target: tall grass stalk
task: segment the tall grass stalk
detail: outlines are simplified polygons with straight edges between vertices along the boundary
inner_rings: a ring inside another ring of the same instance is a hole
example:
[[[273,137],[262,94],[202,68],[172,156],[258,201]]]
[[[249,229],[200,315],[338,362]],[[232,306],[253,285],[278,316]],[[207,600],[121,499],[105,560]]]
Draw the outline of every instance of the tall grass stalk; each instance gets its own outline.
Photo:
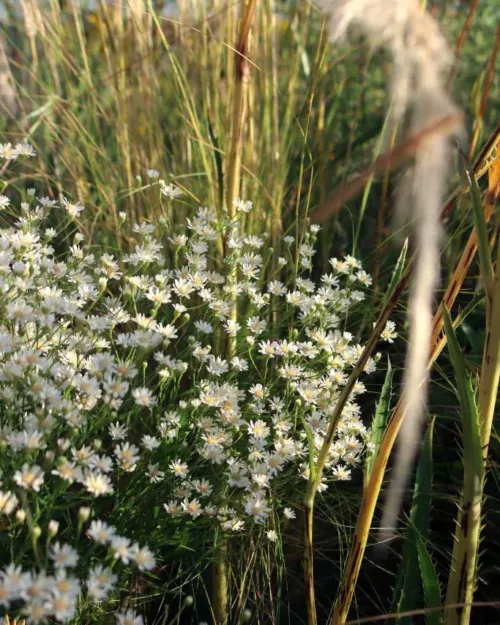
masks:
[[[404,399],[402,396],[395,407],[386,429],[366,488],[364,492],[348,559],[336,600],[331,625],[343,625],[346,621],[353,597],[379,495],[381,490],[387,464],[402,423],[406,415]],[[470,237],[452,278],[443,297],[441,305],[435,313],[432,326],[432,349],[427,366],[431,368],[443,348],[445,340],[439,338],[443,327],[443,305],[449,308],[453,305],[477,251],[477,236],[474,231]],[[490,157],[496,142],[489,141],[487,150],[482,152],[482,159],[475,164],[474,172],[479,177],[485,173],[491,165]],[[491,215],[491,208],[487,204],[484,215]],[[450,211],[450,202],[443,212]]]
[[[242,161],[245,148],[245,126],[247,121],[249,76],[249,66],[248,57],[251,27],[256,6],[256,0],[248,0],[243,12],[238,40],[234,53],[234,80],[230,145],[227,155],[226,168],[226,204],[229,221],[236,222],[236,209],[235,202],[238,198],[242,173]],[[215,625],[222,625],[227,622],[229,614],[228,576],[229,572],[229,547],[226,539],[222,538],[217,548],[217,558],[213,569],[212,604],[214,615]],[[227,340],[227,360],[233,358],[236,353],[236,336],[229,336]],[[236,296],[234,296],[230,317],[232,322],[237,323],[238,315]],[[224,241],[225,257],[228,253],[227,241]],[[232,277],[236,282],[236,266]]]

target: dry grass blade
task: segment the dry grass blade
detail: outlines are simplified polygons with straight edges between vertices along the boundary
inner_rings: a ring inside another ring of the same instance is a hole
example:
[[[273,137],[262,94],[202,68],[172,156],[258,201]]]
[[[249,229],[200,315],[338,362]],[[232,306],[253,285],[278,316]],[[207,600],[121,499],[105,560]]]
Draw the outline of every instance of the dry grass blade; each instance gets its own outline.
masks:
[[[453,78],[457,65],[458,58],[461,50],[464,44],[470,29],[471,24],[477,9],[480,0],[471,0],[468,14],[464,23],[458,39],[457,44],[454,51],[454,61],[449,73],[448,80],[448,84],[450,84]]]
[[[378,176],[383,172],[393,170],[401,166],[414,157],[417,152],[423,144],[441,134],[447,135],[454,128],[460,125],[463,118],[462,113],[456,113],[444,117],[431,123],[419,130],[411,134],[408,138],[395,148],[383,154],[369,167],[351,181],[341,187],[328,198],[311,216],[312,221],[316,223],[322,223],[337,212],[347,201],[353,198],[361,192],[370,178]]]
[[[250,31],[256,6],[256,0],[248,0],[243,14],[238,41],[235,51],[235,62],[231,136],[226,167],[227,176],[226,181],[226,204],[229,217],[231,221],[235,220],[236,212],[234,201],[238,196],[241,179],[242,167],[242,158],[245,136],[244,131],[247,118],[249,75],[249,61],[247,56],[249,44]],[[228,577],[228,545],[226,540],[222,539],[217,552],[217,558],[213,572],[212,598],[214,617],[216,625],[222,625],[227,622],[229,614]],[[230,336],[227,340],[227,355],[229,360],[236,354],[236,336]],[[232,322],[237,323],[237,304],[234,296],[230,317]],[[225,250],[227,255],[227,241],[225,241]]]

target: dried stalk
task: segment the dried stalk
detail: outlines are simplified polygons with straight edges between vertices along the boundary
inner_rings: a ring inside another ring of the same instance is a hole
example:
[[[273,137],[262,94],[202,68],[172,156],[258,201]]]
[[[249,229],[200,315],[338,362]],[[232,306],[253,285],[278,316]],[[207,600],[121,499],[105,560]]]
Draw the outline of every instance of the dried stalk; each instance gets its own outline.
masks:
[[[257,0],[248,0],[243,13],[238,42],[235,49],[234,70],[235,81],[233,96],[231,137],[226,168],[227,173],[226,182],[226,204],[229,218],[232,223],[236,217],[236,210],[233,200],[237,198],[239,193],[242,165],[242,156],[244,144],[244,130],[247,117],[249,75],[248,50],[250,31]],[[222,625],[227,622],[229,614],[228,579],[228,549],[227,542],[223,539],[218,548],[217,560],[213,569],[212,602],[215,621],[215,625]],[[227,354],[228,360],[234,356],[236,349],[236,338],[229,335],[227,345]],[[236,298],[234,298],[230,317],[232,321],[237,322],[237,311]],[[227,255],[227,240],[224,246]]]
[[[232,117],[231,141],[226,169],[227,173],[226,182],[226,204],[230,220],[235,219],[236,213],[233,201],[238,196],[240,183],[242,156],[244,141],[244,129],[247,113],[249,74],[249,65],[247,55],[249,41],[250,29],[257,0],[248,0],[245,9],[240,29],[239,38],[235,51],[235,69],[234,74],[235,78]]]
[[[238,41],[235,51],[234,90],[232,112],[232,124],[230,146],[226,168],[227,173],[226,180],[226,204],[229,218],[232,223],[236,217],[236,209],[234,203],[239,194],[242,165],[242,155],[244,147],[244,129],[247,118],[249,74],[248,50],[251,26],[256,5],[256,0],[248,0],[243,14]],[[235,338],[230,335],[228,343],[228,358],[233,358],[236,348]],[[231,321],[237,322],[237,308],[234,302],[231,312]],[[225,245],[225,257],[228,253],[226,240]]]
[[[468,14],[464,23],[458,39],[457,44],[454,51],[454,61],[449,73],[448,79],[447,81],[449,86],[454,75],[457,65],[458,57],[468,35],[473,18],[479,4],[479,0],[471,0]]]

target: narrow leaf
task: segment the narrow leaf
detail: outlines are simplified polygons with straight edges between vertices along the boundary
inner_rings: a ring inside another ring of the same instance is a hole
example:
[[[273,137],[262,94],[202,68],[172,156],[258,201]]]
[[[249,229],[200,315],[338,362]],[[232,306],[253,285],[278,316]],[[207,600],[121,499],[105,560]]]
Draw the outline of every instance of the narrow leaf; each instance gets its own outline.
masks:
[[[418,558],[421,574],[425,603],[425,608],[436,608],[441,606],[441,591],[436,571],[434,565],[430,556],[421,537],[417,533],[416,537],[417,543]],[[441,625],[441,611],[430,611],[426,615],[427,625]]]
[[[366,454],[365,461],[365,473],[364,477],[366,486],[368,482],[378,453],[385,428],[387,423],[390,410],[390,405],[392,393],[392,387],[393,371],[389,358],[388,365],[384,382],[379,399],[376,405],[375,412],[371,427],[371,435],[370,440],[372,447],[370,451]]]
[[[407,253],[408,249],[408,237],[403,245],[395,267],[388,287],[383,301],[385,305],[392,295],[396,287],[400,281],[405,266]]]
[[[478,412],[475,400],[475,396],[467,369],[466,363],[457,338],[447,309],[443,308],[444,325],[451,362],[454,370],[460,403],[463,432],[464,464],[472,469],[477,476],[482,476],[484,468],[482,454]]]
[[[400,570],[394,596],[394,609],[399,612],[409,611],[419,607],[420,583],[423,578],[422,568],[419,562],[418,541],[427,540],[429,529],[432,499],[431,494],[433,470],[433,462],[432,455],[434,420],[432,420],[429,425],[423,442],[418,467],[409,524],[405,539]],[[401,617],[396,621],[396,625],[412,625],[412,617]]]

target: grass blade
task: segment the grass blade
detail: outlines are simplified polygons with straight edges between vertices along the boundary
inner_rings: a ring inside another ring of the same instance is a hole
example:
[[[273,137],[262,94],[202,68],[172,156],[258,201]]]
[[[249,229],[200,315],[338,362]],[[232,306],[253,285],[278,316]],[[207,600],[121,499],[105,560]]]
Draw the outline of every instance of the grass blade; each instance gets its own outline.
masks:
[[[428,605],[425,587],[428,579],[430,585],[430,573],[428,573],[428,561],[422,565],[419,544],[421,544],[426,554],[424,543],[428,538],[432,500],[431,493],[432,486],[433,466],[432,450],[433,442],[434,420],[432,420],[427,430],[422,446],[410,515],[410,521],[406,536],[403,550],[401,566],[394,595],[396,610],[402,612],[413,610],[418,607],[421,580],[424,587],[424,596]],[[397,625],[411,625],[412,621],[411,617],[402,617],[396,621]]]
[[[364,481],[365,487],[369,480],[374,463],[379,450],[382,438],[388,419],[390,411],[390,405],[392,394],[392,389],[393,371],[390,360],[388,358],[388,366],[384,382],[379,399],[376,405],[375,412],[371,427],[371,436],[370,441],[372,445],[371,450],[366,454],[365,464]]]
[[[464,465],[473,469],[476,474],[483,474],[483,465],[478,413],[475,400],[475,396],[467,369],[465,360],[455,333],[448,311],[444,307],[444,326],[447,339],[451,362],[454,369],[461,409],[463,430]]]
[[[432,560],[425,546],[424,542],[420,536],[416,533],[416,543],[418,554],[419,565],[422,581],[425,603],[425,608],[438,608],[441,604],[441,592],[438,577]],[[442,621],[441,615],[439,611],[431,611],[426,615],[427,625],[441,625]]]
[[[401,279],[403,272],[405,266],[408,248],[408,237],[403,245],[391,277],[391,280],[387,289],[384,299],[383,304],[385,305],[391,296]]]

